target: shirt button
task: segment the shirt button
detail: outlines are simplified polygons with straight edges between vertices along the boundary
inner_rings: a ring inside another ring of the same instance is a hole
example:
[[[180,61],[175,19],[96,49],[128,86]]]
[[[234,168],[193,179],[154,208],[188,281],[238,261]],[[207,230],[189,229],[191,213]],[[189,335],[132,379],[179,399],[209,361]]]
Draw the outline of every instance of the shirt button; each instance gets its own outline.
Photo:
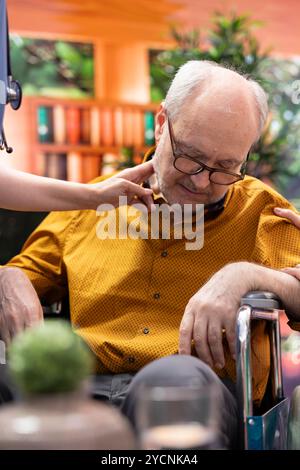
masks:
[[[129,357],[128,358],[128,362],[132,364],[133,363],[135,362],[135,357],[131,356]]]
[[[168,254],[168,253],[166,250],[162,252],[161,255],[162,257],[166,257]]]
[[[156,293],[153,295],[154,299],[159,299],[160,297],[160,293],[156,292],[158,293]]]
[[[148,334],[150,332],[149,328],[144,328],[143,331],[144,334]]]

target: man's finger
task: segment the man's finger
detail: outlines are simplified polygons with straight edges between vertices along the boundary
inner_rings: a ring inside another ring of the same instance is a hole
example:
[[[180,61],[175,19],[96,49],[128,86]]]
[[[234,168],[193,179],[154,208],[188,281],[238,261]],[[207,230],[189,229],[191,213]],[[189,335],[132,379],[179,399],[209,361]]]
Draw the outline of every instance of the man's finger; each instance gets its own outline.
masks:
[[[235,328],[236,330],[236,325],[234,321],[234,323],[229,319],[225,319],[224,324],[225,331],[223,330],[226,336],[227,341],[230,351],[231,355],[235,360],[236,358],[236,333]]]
[[[194,316],[189,311],[185,311],[184,315],[182,319],[179,331],[179,351],[178,349],[179,354],[186,354],[190,355],[191,353],[191,346],[193,330],[194,320]]]
[[[23,320],[22,309],[17,307],[15,303],[3,298],[1,304],[1,308],[0,315],[1,319],[0,326],[0,330],[2,338],[8,345],[13,338],[15,334],[23,330]]]
[[[4,316],[3,312],[1,312],[0,315],[1,315],[0,326],[0,340],[1,340],[5,343],[6,347],[9,345],[10,341],[10,333],[7,322]]]
[[[274,210],[275,215],[285,218],[286,218],[292,222],[296,227],[300,229],[300,215],[296,213],[289,209],[285,209],[276,207]]]
[[[9,331],[11,340],[12,340],[14,336],[18,334],[24,330],[26,326],[26,322],[24,314],[21,308],[17,312],[17,307],[14,303],[14,305],[10,305],[9,317],[7,311],[5,315],[7,319],[7,324]]]
[[[195,321],[193,332],[193,338],[197,355],[199,358],[211,367],[213,367],[213,358],[211,354],[211,351],[209,347],[207,334],[208,330],[208,326],[206,321],[203,317],[200,322]]]
[[[225,361],[222,340],[222,328],[220,324],[217,324],[210,321],[207,328],[207,335],[208,343],[214,363],[218,369],[222,369],[225,365]]]
[[[141,183],[146,179],[150,177],[154,172],[153,164],[151,160],[147,162],[143,163],[132,168],[126,169],[118,173],[117,177],[122,178],[135,183]]]
[[[43,314],[42,306],[37,304],[31,308],[31,312],[35,311],[36,313],[36,315],[26,315],[24,318],[24,329],[33,327],[33,326],[41,324],[44,321]]]
[[[287,274],[291,275],[296,278],[300,281],[300,269],[298,268],[285,268],[280,271],[282,271],[286,273]]]

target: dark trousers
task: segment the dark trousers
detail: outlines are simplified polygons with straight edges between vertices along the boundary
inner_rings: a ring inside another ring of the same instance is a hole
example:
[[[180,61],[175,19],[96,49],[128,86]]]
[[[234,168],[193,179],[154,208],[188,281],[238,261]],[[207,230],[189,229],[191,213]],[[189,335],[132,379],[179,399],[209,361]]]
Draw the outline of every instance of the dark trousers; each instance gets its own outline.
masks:
[[[150,363],[135,374],[98,375],[94,377],[92,385],[92,394],[95,399],[106,401],[120,408],[122,412],[126,415],[135,429],[135,408],[137,401],[137,392],[141,384],[150,385],[183,385],[196,378],[198,385],[215,384],[218,394],[218,398],[215,405],[218,409],[219,423],[219,443],[222,448],[235,448],[237,445],[238,423],[238,416],[236,399],[234,393],[234,384],[230,381],[221,381],[215,373],[204,363],[200,360],[194,357],[186,355],[175,355],[162,358],[154,361]],[[12,397],[11,389],[8,385],[7,377],[0,376],[0,401],[6,401]],[[3,373],[2,365],[0,369]]]
[[[185,355],[175,355],[162,358],[154,361],[150,363],[135,374],[122,374],[99,376],[95,377],[93,389],[93,394],[95,398],[107,400],[119,407],[123,413],[127,416],[135,429],[135,409],[137,401],[137,392],[141,384],[150,385],[183,385],[192,381],[190,380],[196,379],[198,384],[204,385],[215,384],[217,391],[218,398],[215,405],[218,409],[219,425],[219,440],[221,448],[236,448],[237,444],[238,424],[238,415],[234,384],[229,380],[221,381],[215,373],[204,363],[200,360],[194,357]]]

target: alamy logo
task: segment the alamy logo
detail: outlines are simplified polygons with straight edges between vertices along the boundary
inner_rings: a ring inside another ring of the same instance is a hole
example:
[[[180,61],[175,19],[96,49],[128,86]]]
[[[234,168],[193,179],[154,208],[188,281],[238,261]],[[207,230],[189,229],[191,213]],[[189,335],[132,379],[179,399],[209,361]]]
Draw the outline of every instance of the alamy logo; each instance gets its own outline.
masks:
[[[110,204],[102,204],[97,207],[97,215],[100,219],[97,225],[96,233],[99,239],[171,239],[184,239],[186,250],[198,250],[202,248],[204,243],[204,204],[196,204],[196,207],[191,204],[186,204],[182,206],[178,204],[169,205],[165,204],[154,206],[154,210],[149,212],[144,204],[138,203],[127,206],[127,196],[119,196],[119,207],[117,208]]]

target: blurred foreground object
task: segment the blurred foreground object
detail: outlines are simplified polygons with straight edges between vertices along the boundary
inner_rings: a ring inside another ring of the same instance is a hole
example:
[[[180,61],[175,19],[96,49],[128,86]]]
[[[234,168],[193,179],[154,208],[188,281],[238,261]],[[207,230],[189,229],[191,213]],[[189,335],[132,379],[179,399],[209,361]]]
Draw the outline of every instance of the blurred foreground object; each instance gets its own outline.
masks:
[[[23,401],[3,406],[0,410],[0,449],[45,449],[49,450],[74,449],[108,449],[134,449],[134,439],[129,424],[117,409],[105,404],[91,400],[88,396],[87,378],[92,369],[92,356],[79,336],[74,333],[68,323],[55,320],[25,331],[16,337],[9,349],[9,366],[12,377],[22,393]]]
[[[300,386],[297,386],[294,390],[291,400],[290,408],[289,413],[288,438],[288,450],[300,450]]]

